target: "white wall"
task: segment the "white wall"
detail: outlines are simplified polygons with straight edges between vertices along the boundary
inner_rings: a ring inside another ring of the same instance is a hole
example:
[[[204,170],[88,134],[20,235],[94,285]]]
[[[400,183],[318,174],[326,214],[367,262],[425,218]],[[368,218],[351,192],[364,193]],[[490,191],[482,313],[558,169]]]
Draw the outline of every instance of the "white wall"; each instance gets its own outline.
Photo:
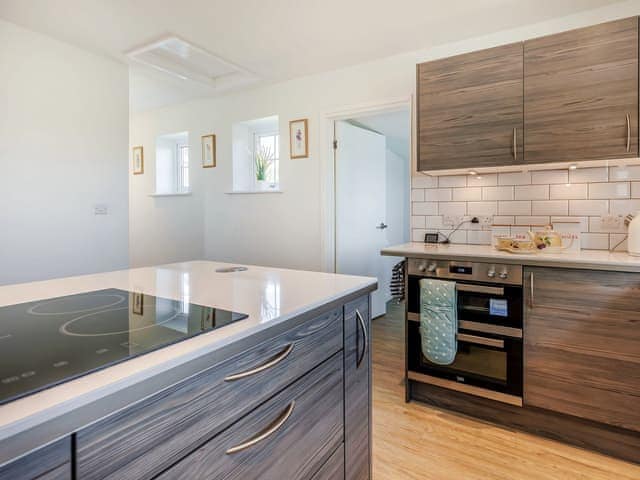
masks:
[[[5,284],[122,268],[128,265],[128,160],[128,72],[126,66],[0,20],[0,215],[0,284]],[[93,210],[95,203],[108,205],[108,215],[95,217]]]
[[[211,259],[318,270],[326,267],[324,244],[331,239],[324,237],[327,180],[331,155],[325,113],[346,107],[413,95],[415,90],[415,64],[423,61],[503,44],[637,14],[640,9],[640,0],[632,0],[577,15],[455,43],[396,56],[340,70],[297,79],[219,98],[200,100],[136,115],[131,130],[133,144],[150,144],[150,132],[173,131],[189,128],[193,139],[207,133],[216,133],[218,144],[218,168],[203,170],[196,167],[199,185],[193,187],[202,197],[204,255]],[[288,120],[309,118],[310,158],[291,161],[283,147],[280,175],[283,194],[241,195],[224,194],[232,188],[231,125],[237,121],[279,114],[282,145],[288,147]],[[149,260],[137,258],[138,246],[154,241],[162,225],[149,223],[146,228],[132,230],[133,260],[136,264]],[[139,195],[144,179],[134,183],[134,193],[132,197],[132,222],[149,222],[153,209],[136,207],[133,197]],[[199,228],[195,227],[188,233],[195,239]],[[188,209],[179,211],[185,214],[196,213]]]

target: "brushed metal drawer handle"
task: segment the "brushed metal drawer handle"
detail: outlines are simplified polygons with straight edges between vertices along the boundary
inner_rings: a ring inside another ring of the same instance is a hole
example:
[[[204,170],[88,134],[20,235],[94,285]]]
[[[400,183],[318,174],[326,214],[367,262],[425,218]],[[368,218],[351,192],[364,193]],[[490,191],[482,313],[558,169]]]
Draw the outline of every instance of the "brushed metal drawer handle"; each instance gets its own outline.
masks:
[[[277,431],[285,424],[292,414],[294,410],[296,402],[293,399],[291,402],[278,417],[276,420],[275,420],[262,431],[243,443],[237,445],[226,450],[226,454],[233,454],[247,449],[267,438]]]
[[[514,160],[517,160],[517,128],[514,127],[513,130],[513,156]]]
[[[630,120],[630,115],[626,113],[627,136],[626,148],[626,152],[630,152],[630,139],[631,135]]]
[[[364,359],[366,352],[368,348],[368,337],[365,323],[363,318],[361,314],[357,308],[354,313],[359,322],[363,332],[364,343],[362,353],[357,359],[356,368],[359,368],[361,364]]]
[[[284,348],[281,352],[277,354],[272,358],[263,364],[259,366],[246,371],[230,375],[224,378],[224,381],[233,381],[241,379],[258,373],[268,369],[276,365],[285,359],[292,351],[294,347],[294,343],[290,343],[289,345]]]

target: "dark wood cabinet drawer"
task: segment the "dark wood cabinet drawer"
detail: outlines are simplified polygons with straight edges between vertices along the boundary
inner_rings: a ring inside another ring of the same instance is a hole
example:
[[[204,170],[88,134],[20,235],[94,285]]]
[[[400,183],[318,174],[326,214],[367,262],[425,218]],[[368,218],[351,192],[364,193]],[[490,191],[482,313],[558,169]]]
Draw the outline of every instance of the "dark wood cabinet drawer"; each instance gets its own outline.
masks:
[[[0,468],[0,480],[71,480],[72,476],[71,469],[71,442],[69,436],[40,449]]]
[[[150,479],[195,450],[238,419],[343,348],[342,321],[342,309],[338,308],[306,322],[283,335],[267,341],[247,351],[103,420],[77,433],[77,475],[84,480],[103,479]],[[262,369],[256,373],[243,375]]]
[[[343,440],[343,356],[339,353],[234,424],[228,429],[158,477],[161,480],[226,479],[297,480],[310,479],[330,457]]]
[[[346,304],[344,308],[345,338],[344,356],[345,360],[345,455],[346,479],[351,480],[368,480],[370,476],[370,462],[371,376],[369,296],[365,296]]]

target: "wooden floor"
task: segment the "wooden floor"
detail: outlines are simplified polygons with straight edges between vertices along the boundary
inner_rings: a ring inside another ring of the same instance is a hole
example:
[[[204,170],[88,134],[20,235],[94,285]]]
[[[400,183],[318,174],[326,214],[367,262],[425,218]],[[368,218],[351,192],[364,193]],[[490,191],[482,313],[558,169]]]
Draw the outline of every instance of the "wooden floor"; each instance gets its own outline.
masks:
[[[374,480],[420,479],[425,480],[574,480],[640,480],[640,466],[635,465],[531,435],[502,428],[434,408],[415,402],[405,403],[403,378],[404,360],[404,328],[400,308],[373,322],[373,462]]]

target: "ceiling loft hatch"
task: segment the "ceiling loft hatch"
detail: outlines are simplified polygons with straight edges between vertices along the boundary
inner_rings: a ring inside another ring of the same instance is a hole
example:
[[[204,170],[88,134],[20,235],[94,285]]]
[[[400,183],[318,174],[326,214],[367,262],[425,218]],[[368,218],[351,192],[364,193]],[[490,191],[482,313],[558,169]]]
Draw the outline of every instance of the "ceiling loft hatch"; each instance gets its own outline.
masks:
[[[257,79],[255,75],[219,57],[176,36],[170,36],[133,50],[127,53],[127,57],[134,62],[141,64],[182,80],[188,80],[213,87],[217,90],[225,90],[255,82]]]

